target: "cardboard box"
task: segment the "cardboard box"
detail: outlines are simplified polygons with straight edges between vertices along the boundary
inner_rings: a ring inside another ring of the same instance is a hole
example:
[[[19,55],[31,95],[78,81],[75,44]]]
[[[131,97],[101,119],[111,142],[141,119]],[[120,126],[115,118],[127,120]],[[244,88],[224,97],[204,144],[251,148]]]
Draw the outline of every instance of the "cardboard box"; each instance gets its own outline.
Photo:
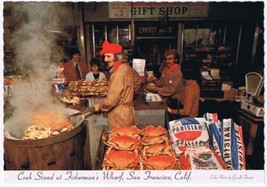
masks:
[[[225,91],[228,90],[228,91],[232,89],[233,83],[234,82],[224,82],[223,81],[221,90]]]

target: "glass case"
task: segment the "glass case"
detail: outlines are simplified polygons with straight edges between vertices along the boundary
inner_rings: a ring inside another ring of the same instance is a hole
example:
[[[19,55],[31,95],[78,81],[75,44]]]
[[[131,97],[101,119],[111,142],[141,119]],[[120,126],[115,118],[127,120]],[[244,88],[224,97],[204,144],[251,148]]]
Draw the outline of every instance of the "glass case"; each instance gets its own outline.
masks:
[[[182,63],[189,63],[193,61],[197,61],[200,64],[202,77],[202,82],[201,89],[203,93],[206,90],[221,90],[222,82],[227,82],[231,84],[233,81],[235,69],[237,62],[238,47],[239,45],[240,24],[222,23],[218,22],[214,23],[210,22],[200,22],[196,23],[194,22],[190,23],[184,23],[183,33],[183,48]]]
[[[170,23],[162,24],[158,22],[137,22],[135,28],[135,36],[134,57],[144,59],[146,60],[146,70],[153,71],[155,76],[159,78],[160,74],[159,70],[162,60],[164,54],[166,50],[171,49],[177,49],[177,32],[178,34],[177,27],[178,27],[176,23]]]
[[[101,51],[102,47],[102,43],[106,40],[107,40],[112,43],[116,43],[122,45],[124,50],[125,49],[129,48],[130,44],[130,24],[128,23],[121,23],[117,24],[113,23],[96,23],[91,26],[92,30],[92,38],[91,43],[93,51],[93,57],[99,57],[99,52]]]
[[[126,54],[126,56],[130,54],[127,50],[130,48],[130,37],[131,39],[130,32],[130,23],[124,22],[122,23],[95,23],[91,25],[88,25],[89,30],[91,30],[91,32],[87,31],[92,34],[90,34],[90,52],[89,57],[92,58],[94,57],[99,59],[100,61],[100,71],[107,71],[107,66],[103,59],[99,54],[102,49],[102,45],[105,40],[107,40],[112,43],[116,43],[122,45],[123,48]]]
[[[92,25],[92,40],[93,42],[92,43],[93,55],[95,58],[96,54],[100,54],[99,53],[102,48],[102,44],[106,39],[107,41],[107,26],[105,25],[99,24],[95,24],[97,25]]]

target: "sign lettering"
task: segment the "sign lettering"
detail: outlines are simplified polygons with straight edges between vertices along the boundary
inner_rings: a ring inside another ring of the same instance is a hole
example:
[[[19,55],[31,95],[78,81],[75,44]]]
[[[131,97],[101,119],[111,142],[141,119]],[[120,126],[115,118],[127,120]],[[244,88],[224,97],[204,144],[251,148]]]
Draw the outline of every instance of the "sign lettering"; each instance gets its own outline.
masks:
[[[200,17],[208,17],[208,13],[209,5],[207,2],[190,2],[186,3],[176,2],[165,2],[161,3],[153,2],[134,2],[132,3],[128,2],[113,2],[109,3],[109,18],[157,18],[165,16],[167,16],[170,18],[177,18]]]
[[[136,35],[137,37],[150,36],[165,36],[174,37],[176,36],[176,32],[177,30],[175,25],[174,24],[170,24],[162,26],[161,25],[155,26],[154,24],[152,25],[146,24],[142,24],[140,25],[136,25]]]

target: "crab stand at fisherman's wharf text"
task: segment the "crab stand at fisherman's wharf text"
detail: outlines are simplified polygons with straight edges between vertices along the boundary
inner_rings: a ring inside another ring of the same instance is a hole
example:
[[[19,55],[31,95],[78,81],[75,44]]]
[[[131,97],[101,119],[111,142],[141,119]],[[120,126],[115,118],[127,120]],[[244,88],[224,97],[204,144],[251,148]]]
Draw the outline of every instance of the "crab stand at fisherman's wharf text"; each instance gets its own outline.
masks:
[[[36,182],[49,183],[59,183],[63,182],[74,183],[118,183],[142,183],[146,182],[155,183],[174,183],[178,182],[187,183],[215,183],[219,182],[234,183],[252,183],[256,182],[259,184],[264,182],[264,170],[246,171],[248,170],[240,171],[224,171],[220,170],[204,171],[171,170],[165,171],[167,170],[153,171],[148,170],[138,171],[125,170],[119,171],[105,171],[101,170],[85,171],[65,171],[59,170],[61,171],[5,171],[4,175],[5,183],[32,183]]]

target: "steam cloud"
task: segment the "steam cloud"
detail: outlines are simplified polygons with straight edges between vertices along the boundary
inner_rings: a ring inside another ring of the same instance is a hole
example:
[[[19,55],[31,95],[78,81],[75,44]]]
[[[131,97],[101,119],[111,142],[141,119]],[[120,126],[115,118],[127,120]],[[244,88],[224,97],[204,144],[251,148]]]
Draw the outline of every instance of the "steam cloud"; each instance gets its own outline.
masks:
[[[30,81],[37,84],[41,84],[42,90],[38,92],[29,94],[21,93],[22,92],[16,93],[8,100],[14,109],[11,116],[5,121],[5,129],[15,137],[21,137],[23,132],[32,113],[40,108],[44,111],[61,111],[64,107],[61,103],[54,99],[51,93],[52,86],[51,79],[50,65],[56,61],[63,57],[63,49],[59,47],[56,42],[57,37],[55,34],[47,32],[49,30],[63,30],[62,25],[63,19],[70,19],[66,6],[65,8],[66,3],[52,2],[7,2],[3,5],[12,9],[12,18],[14,19],[14,23],[18,26],[12,36],[12,46],[15,50],[16,61],[19,65],[23,73],[27,75]]]

